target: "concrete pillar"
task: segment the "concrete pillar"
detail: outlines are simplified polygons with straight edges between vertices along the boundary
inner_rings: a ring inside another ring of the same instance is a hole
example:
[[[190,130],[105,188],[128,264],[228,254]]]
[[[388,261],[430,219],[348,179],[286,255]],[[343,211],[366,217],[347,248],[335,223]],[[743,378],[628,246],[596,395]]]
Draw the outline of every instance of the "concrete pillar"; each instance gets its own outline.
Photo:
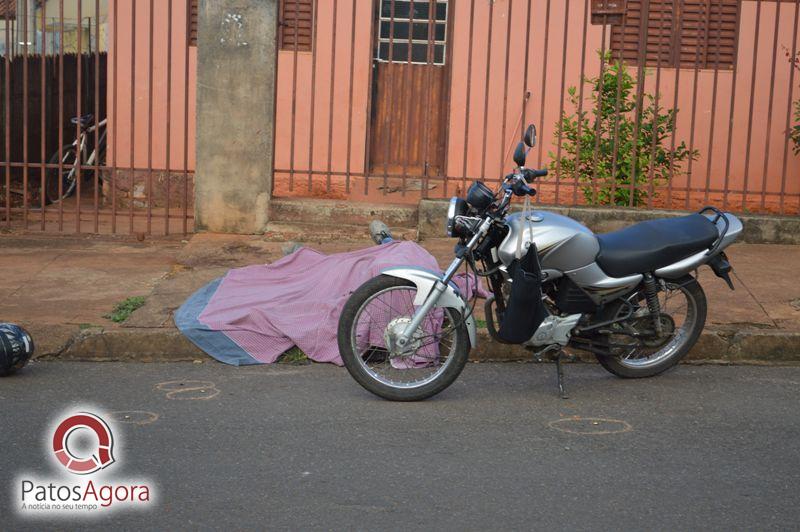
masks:
[[[275,89],[277,62],[276,36],[278,17],[278,0],[200,0],[198,26],[197,145],[197,163],[195,181],[195,221],[197,230],[236,233],[259,233],[265,230],[272,185]]]

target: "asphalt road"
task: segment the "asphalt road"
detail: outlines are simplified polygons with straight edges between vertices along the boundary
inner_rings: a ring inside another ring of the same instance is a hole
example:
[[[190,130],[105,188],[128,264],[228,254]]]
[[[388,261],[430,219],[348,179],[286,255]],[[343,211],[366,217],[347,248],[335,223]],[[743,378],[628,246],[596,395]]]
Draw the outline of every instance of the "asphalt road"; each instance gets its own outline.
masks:
[[[104,364],[44,362],[34,364],[16,377],[0,380],[0,529],[85,528],[158,529],[436,529],[483,530],[516,529],[797,529],[800,516],[800,368],[683,366],[655,380],[621,381],[593,364],[566,367],[571,400],[560,400],[555,393],[554,366],[529,364],[471,364],[452,387],[427,403],[399,404],[380,400],[363,391],[342,369],[326,366],[232,368],[216,364]],[[44,458],[54,416],[71,405],[88,403],[109,412],[147,411],[111,425],[123,444],[114,473],[147,476],[158,484],[159,502],[152,512],[119,512],[95,521],[24,521],[15,516],[12,484],[21,472],[49,473],[54,467]]]

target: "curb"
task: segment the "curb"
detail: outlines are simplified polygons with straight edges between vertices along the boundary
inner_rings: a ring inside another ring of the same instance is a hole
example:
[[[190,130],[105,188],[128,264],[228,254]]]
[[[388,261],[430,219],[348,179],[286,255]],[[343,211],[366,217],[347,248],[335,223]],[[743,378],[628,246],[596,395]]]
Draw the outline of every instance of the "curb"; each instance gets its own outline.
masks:
[[[161,328],[136,328],[132,329],[95,330],[79,332],[57,352],[45,353],[42,358],[81,361],[172,362],[211,360],[207,355],[188,340],[177,329]],[[800,363],[800,332],[745,330],[734,332],[707,328],[685,360],[698,363],[749,364],[789,364]],[[470,354],[470,362],[509,362],[532,361],[532,353],[521,346],[500,344],[493,341],[485,330],[479,330],[478,335],[478,344]],[[581,353],[579,360],[586,362],[595,362],[594,355]]]
[[[138,328],[134,329],[102,330],[85,331],[78,334],[57,353],[45,354],[44,357],[62,360],[87,361],[159,362],[182,362],[209,359],[207,355],[188,340],[177,329],[159,328]]]
[[[269,222],[281,222],[290,224],[303,223],[320,224],[327,227],[333,222],[357,226],[363,230],[373,219],[379,218],[391,227],[403,227],[416,229],[418,222],[418,207],[414,205],[398,205],[379,203],[366,203],[337,200],[314,199],[310,201],[306,198],[300,199],[274,198],[270,203]]]

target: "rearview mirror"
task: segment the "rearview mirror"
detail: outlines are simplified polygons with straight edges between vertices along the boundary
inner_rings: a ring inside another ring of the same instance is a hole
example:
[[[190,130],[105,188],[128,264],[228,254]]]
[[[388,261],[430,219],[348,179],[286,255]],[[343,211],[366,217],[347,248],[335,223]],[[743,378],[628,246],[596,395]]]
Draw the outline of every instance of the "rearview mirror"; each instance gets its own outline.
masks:
[[[514,162],[520,167],[524,167],[526,160],[527,152],[525,144],[521,141],[517,146],[514,153],[513,158]]]
[[[533,148],[536,144],[536,134],[537,134],[535,125],[530,124],[525,132],[523,139],[525,144],[529,147]]]

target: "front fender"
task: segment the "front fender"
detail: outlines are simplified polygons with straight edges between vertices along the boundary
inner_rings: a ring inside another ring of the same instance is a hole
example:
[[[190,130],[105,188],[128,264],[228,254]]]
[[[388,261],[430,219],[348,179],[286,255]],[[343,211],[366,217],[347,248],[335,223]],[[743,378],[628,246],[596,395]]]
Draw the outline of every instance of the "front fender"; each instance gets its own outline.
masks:
[[[418,288],[413,305],[418,306],[422,305],[432,290],[437,281],[441,280],[441,274],[417,267],[395,267],[382,270],[381,274],[411,281]],[[466,316],[465,320],[471,348],[476,346],[477,331],[474,316],[470,313],[467,302],[461,297],[455,284],[451,282],[438,300],[436,307],[453,308],[459,311],[462,316]]]

